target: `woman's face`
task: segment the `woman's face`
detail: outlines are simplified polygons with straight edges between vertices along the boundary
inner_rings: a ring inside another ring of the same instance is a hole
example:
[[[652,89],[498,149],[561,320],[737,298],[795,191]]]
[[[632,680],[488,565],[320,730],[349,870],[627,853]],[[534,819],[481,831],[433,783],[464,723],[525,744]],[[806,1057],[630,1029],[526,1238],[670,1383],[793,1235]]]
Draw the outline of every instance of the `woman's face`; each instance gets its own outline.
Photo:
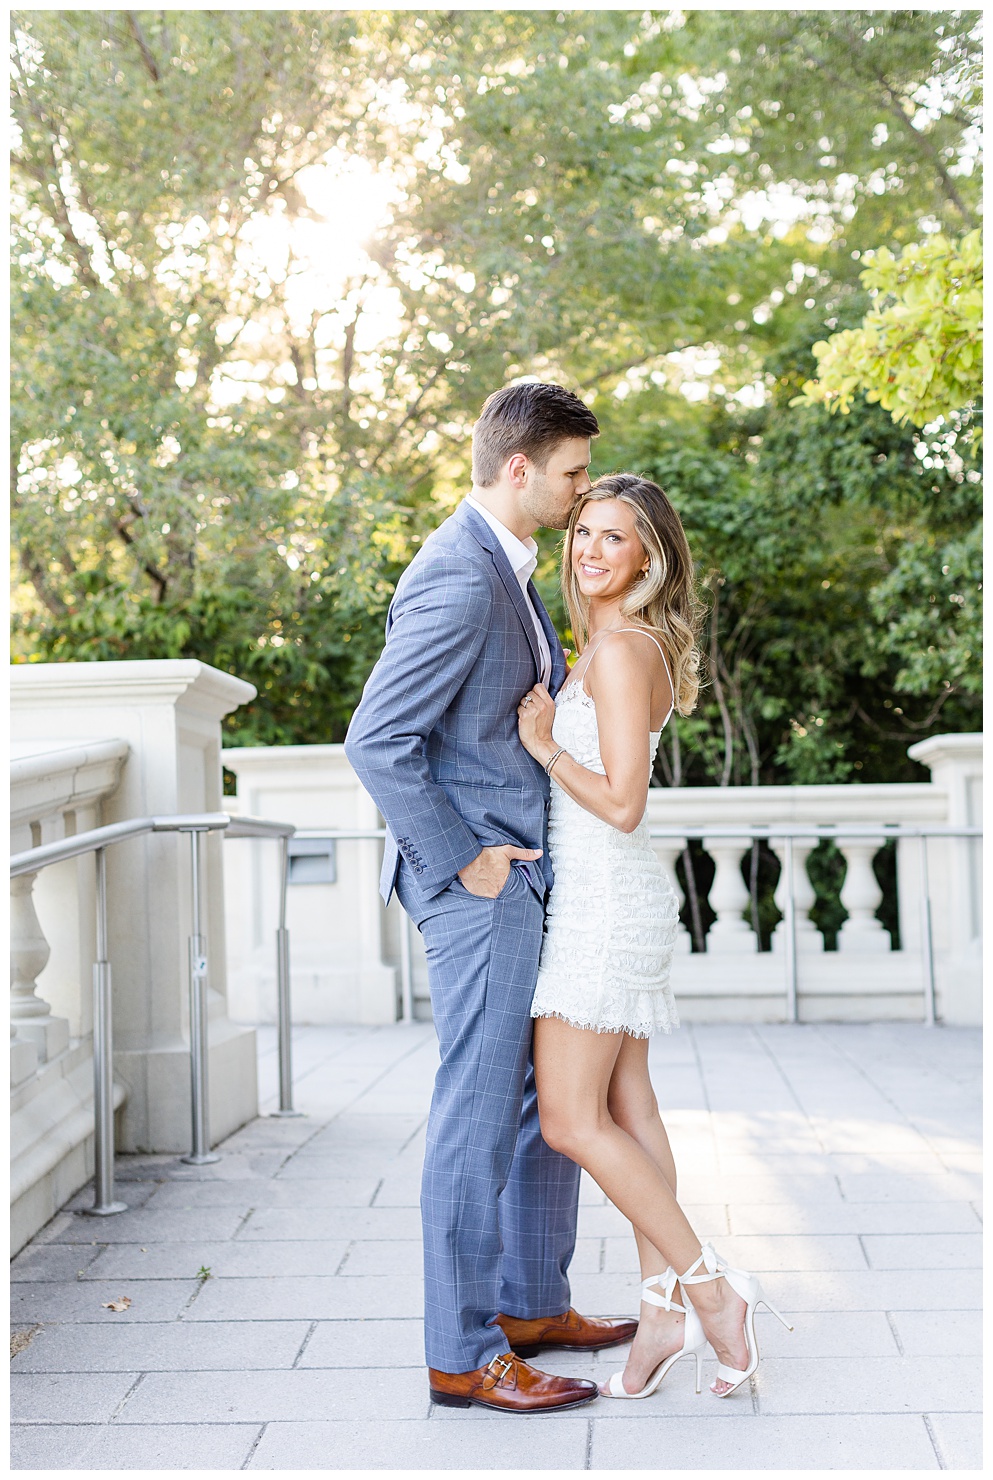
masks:
[[[580,592],[585,598],[610,599],[619,598],[639,579],[648,562],[648,556],[636,532],[634,512],[627,504],[615,499],[588,501],[582,508],[574,532],[571,555],[572,565]]]

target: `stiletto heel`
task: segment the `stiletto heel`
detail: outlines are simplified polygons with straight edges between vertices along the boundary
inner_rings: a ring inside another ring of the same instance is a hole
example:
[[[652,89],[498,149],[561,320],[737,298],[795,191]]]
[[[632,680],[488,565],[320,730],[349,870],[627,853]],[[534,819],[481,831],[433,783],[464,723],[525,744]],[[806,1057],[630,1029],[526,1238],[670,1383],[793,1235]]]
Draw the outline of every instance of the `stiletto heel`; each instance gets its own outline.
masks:
[[[788,1321],[776,1307],[770,1303],[763,1293],[759,1297],[756,1303],[764,1305],[780,1322],[788,1331],[793,1332],[795,1327]]]
[[[672,1298],[677,1279],[674,1269],[670,1266],[660,1275],[646,1279],[641,1285],[641,1297],[643,1301],[669,1311],[684,1313],[685,1317],[683,1341],[680,1348],[662,1361],[651,1374],[645,1386],[637,1393],[629,1393],[623,1386],[623,1372],[616,1372],[610,1377],[603,1395],[623,1399],[642,1399],[655,1392],[671,1367],[684,1356],[693,1355],[696,1366],[696,1393],[701,1391],[702,1354],[708,1343],[695,1308],[677,1303]],[[662,1296],[650,1287],[660,1285],[663,1290]]]
[[[717,1379],[732,1384],[725,1392],[713,1394],[722,1398],[729,1397],[753,1375],[759,1366],[760,1356],[754,1326],[754,1314],[759,1305],[764,1305],[791,1333],[794,1328],[767,1298],[758,1279],[748,1272],[731,1268],[716,1252],[710,1244],[704,1244],[698,1258],[686,1273],[678,1277],[681,1285],[701,1284],[723,1277],[737,1295],[745,1301],[744,1330],[748,1355],[748,1366],[742,1371],[718,1362]],[[697,1273],[702,1265],[705,1272]]]

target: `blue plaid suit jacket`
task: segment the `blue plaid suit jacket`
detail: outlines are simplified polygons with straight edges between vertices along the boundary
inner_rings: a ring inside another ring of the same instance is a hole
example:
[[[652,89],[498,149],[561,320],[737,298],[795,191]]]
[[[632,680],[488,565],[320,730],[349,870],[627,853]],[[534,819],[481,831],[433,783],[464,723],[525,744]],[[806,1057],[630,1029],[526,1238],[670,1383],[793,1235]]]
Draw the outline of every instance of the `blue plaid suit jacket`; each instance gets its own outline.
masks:
[[[344,742],[348,759],[385,819],[388,832],[380,888],[388,903],[402,858],[408,864],[414,888],[427,900],[444,890],[483,847],[507,843],[544,850],[541,859],[521,868],[540,897],[552,883],[546,839],[549,783],[540,765],[522,748],[517,731],[517,705],[541,675],[537,639],[516,575],[491,528],[465,502],[427,540],[401,578],[388,613],[385,648],[368,681]],[[547,635],[553,665],[548,689],[554,696],[567,674],[559,639],[533,585],[528,592]]]

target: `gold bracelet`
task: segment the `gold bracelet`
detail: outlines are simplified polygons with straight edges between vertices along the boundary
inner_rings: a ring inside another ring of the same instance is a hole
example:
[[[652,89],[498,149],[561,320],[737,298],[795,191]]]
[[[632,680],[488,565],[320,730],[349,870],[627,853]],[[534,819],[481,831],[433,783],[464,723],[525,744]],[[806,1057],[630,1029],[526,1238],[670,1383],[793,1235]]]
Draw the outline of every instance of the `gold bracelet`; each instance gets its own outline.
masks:
[[[546,764],[544,768],[546,772],[546,775],[550,776],[552,768],[561,755],[566,753],[566,748],[562,745],[555,753]]]

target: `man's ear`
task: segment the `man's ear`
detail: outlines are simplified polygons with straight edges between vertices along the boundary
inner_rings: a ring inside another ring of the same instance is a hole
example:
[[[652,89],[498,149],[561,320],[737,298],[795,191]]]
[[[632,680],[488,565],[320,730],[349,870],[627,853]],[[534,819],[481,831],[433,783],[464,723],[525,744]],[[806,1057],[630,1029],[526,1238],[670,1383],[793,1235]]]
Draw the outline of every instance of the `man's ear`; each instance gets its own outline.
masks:
[[[530,462],[526,455],[522,453],[512,455],[507,464],[507,474],[512,484],[517,487],[521,487],[526,481],[530,466]]]

